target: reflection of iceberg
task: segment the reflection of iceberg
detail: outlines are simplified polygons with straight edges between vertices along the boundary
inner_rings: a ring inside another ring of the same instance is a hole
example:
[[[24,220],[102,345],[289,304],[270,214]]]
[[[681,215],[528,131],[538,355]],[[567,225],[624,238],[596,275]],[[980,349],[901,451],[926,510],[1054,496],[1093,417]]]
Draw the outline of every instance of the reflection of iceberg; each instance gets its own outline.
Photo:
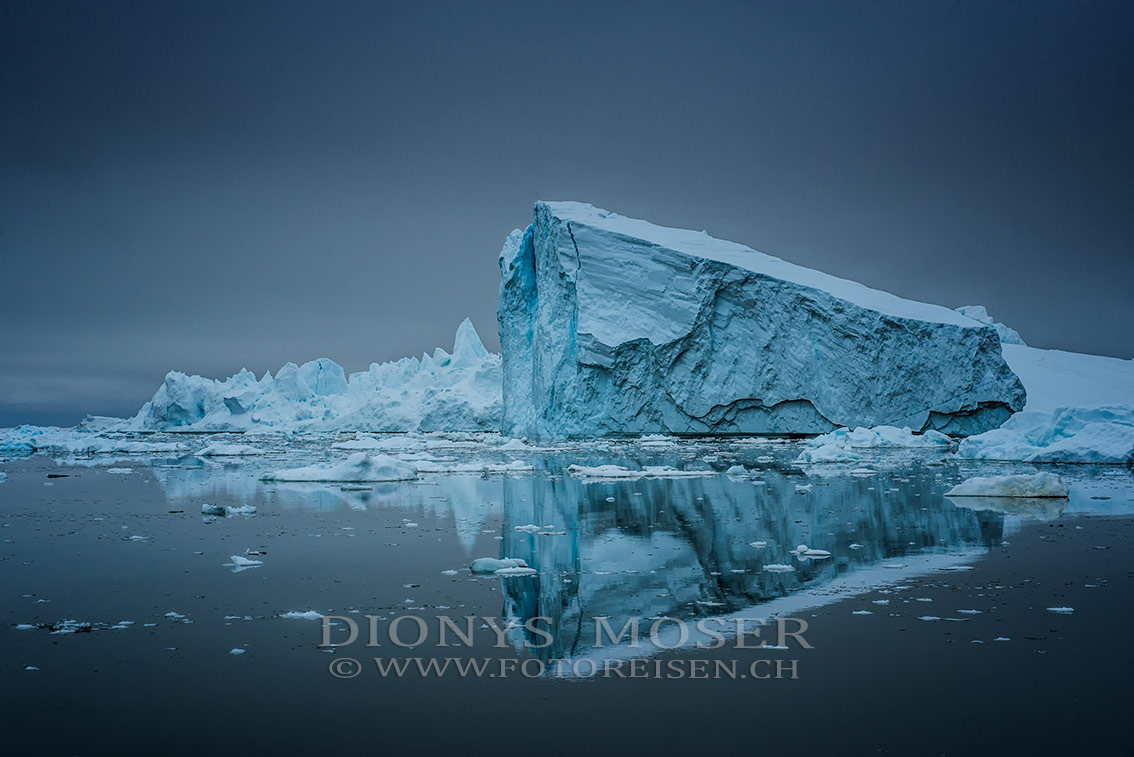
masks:
[[[1019,497],[1015,498],[968,496],[969,497],[946,498],[956,506],[979,511],[997,512],[1017,517],[1044,521],[1058,519],[1070,501],[1065,498],[1043,497]]]
[[[834,479],[802,498],[795,493],[796,477],[769,470],[763,488],[729,478],[663,479],[587,484],[566,476],[551,481],[507,480],[504,491],[503,553],[525,559],[539,574],[532,578],[505,580],[506,614],[510,619],[549,618],[554,642],[544,649],[532,649],[545,660],[635,656],[653,653],[653,647],[608,646],[595,649],[596,618],[604,618],[616,632],[631,618],[640,618],[644,629],[658,616],[691,621],[708,616],[761,617],[811,607],[966,560],[1003,540],[1003,515],[956,508],[940,497],[940,482],[932,477],[902,483],[900,496],[886,488],[887,477]],[[800,559],[791,553],[801,544],[831,552],[829,560]],[[531,523],[567,532],[558,538],[515,530],[515,526]],[[763,566],[788,563],[795,568],[789,572],[766,571]],[[524,631],[516,629],[515,641],[525,641]],[[540,637],[525,639],[539,645]]]

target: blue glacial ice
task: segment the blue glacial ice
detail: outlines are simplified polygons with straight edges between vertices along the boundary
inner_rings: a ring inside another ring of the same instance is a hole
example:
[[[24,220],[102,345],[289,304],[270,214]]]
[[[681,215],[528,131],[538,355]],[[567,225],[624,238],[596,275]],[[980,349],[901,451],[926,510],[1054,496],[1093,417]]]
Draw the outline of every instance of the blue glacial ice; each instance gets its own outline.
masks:
[[[223,381],[172,371],[152,398],[126,426],[132,430],[246,431],[250,430],[317,431],[360,430],[382,432],[441,431],[498,431],[501,413],[501,356],[488,352],[468,318],[458,327],[452,355],[439,347],[433,353],[370,366],[369,370],[348,376],[336,362],[323,358],[299,365],[287,363],[273,376],[269,372],[259,379],[246,369]]]
[[[664,228],[578,203],[539,203],[532,226],[509,235],[500,257],[502,276],[498,316],[504,359],[504,434],[537,438],[593,437],[620,434],[826,433],[838,428],[882,425],[969,435],[995,428],[1026,403],[1024,387],[1003,359],[997,329],[944,307],[914,302],[790,263],[699,232]]]

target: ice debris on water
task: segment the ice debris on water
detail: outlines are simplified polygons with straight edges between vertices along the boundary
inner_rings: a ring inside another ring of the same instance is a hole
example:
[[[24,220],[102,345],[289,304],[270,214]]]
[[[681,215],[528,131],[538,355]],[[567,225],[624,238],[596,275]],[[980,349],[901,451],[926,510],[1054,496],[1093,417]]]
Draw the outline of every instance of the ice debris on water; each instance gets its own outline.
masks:
[[[494,573],[499,570],[510,568],[528,568],[527,562],[521,558],[486,558],[474,559],[470,566],[470,570],[475,573]]]
[[[411,480],[418,478],[418,469],[414,464],[386,455],[369,455],[363,451],[349,456],[345,461],[329,465],[315,465],[278,471],[265,475],[262,480],[269,481],[318,482],[371,482]]]

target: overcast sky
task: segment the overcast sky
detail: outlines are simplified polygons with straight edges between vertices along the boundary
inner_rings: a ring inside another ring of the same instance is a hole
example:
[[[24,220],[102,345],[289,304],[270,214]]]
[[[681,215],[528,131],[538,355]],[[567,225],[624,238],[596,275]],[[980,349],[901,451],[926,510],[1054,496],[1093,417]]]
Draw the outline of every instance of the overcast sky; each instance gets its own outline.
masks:
[[[496,349],[497,252],[509,231],[527,224],[536,199],[575,199],[666,225],[689,227],[904,296],[946,305],[983,304],[1033,345],[1132,357],[1134,257],[1134,2],[534,2],[57,2],[9,0],[0,4],[0,423],[75,423],[86,413],[132,415],[172,368],[218,377],[327,355],[350,370],[450,343],[459,320],[470,315],[489,348]]]

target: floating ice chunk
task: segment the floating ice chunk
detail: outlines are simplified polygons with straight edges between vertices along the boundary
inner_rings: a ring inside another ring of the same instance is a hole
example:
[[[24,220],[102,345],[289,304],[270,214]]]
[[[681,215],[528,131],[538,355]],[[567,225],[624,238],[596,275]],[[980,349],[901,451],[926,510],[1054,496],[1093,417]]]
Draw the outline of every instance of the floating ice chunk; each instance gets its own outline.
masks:
[[[211,504],[207,503],[202,505],[201,510],[202,515],[220,517],[243,516],[250,516],[256,513],[256,507],[251,505],[229,506],[217,504]]]
[[[873,428],[840,428],[830,433],[815,437],[804,442],[806,448],[796,460],[796,464],[850,462],[860,459],[867,450],[912,448],[947,452],[953,442],[948,436],[932,429],[916,435],[909,427],[878,426]],[[875,471],[860,467],[861,475],[867,475]]]
[[[262,480],[309,482],[354,482],[410,480],[418,477],[418,470],[415,465],[384,455],[371,456],[362,451],[349,456],[345,461],[330,465],[316,465],[278,471],[264,476]]]
[[[279,618],[290,619],[318,620],[324,617],[322,613],[312,610],[306,611],[291,611],[280,614]]]
[[[528,576],[536,574],[537,570],[527,567],[506,567],[493,571],[495,575],[503,577],[513,577]]]
[[[552,529],[552,526],[541,526],[534,524],[527,524],[527,525],[514,526],[514,531],[532,534],[538,533],[545,530]]]
[[[795,491],[799,494],[806,494],[812,491],[814,485],[809,483],[810,484],[799,485],[795,485]]]
[[[1046,608],[1048,612],[1051,612],[1057,614],[1072,614],[1075,610],[1071,607],[1061,606],[1059,607],[1052,607]]]
[[[106,469],[106,473],[111,474],[119,474],[123,475],[132,474],[133,470],[134,469],[128,468],[115,467]]]
[[[852,611],[851,615],[855,615],[864,616],[873,615],[873,612],[866,610],[855,610],[857,611]]]
[[[237,570],[258,567],[263,565],[263,561],[251,559],[238,555],[233,555],[229,557],[231,561],[230,565],[234,567]]]
[[[939,621],[943,619],[938,616],[933,616],[928,615],[924,616],[921,616],[916,619],[928,622]]]
[[[1070,490],[1058,475],[1046,472],[1034,474],[1025,474],[971,478],[952,488],[946,495],[952,497],[1018,497],[1041,498],[1048,497],[1067,498]]]
[[[232,655],[242,655],[246,653],[246,650],[242,648],[232,648],[229,653]]]
[[[38,625],[22,623],[13,626],[14,630],[32,630],[38,628]]]
[[[775,573],[782,573],[793,572],[796,570],[793,566],[785,564],[768,564],[763,566],[764,571]]]
[[[521,558],[478,558],[473,561],[470,566],[470,570],[475,573],[494,573],[500,569],[511,568],[524,568],[528,567],[526,561]]]
[[[767,546],[767,542],[763,541],[753,541],[755,542],[750,542],[750,546],[759,549],[765,548]]]
[[[256,456],[265,454],[263,450],[253,446],[249,445],[213,442],[194,454],[197,456],[203,457],[214,456]]]
[[[735,465],[728,468],[725,472],[726,476],[739,477],[744,477],[749,475],[749,471],[742,465]]]

